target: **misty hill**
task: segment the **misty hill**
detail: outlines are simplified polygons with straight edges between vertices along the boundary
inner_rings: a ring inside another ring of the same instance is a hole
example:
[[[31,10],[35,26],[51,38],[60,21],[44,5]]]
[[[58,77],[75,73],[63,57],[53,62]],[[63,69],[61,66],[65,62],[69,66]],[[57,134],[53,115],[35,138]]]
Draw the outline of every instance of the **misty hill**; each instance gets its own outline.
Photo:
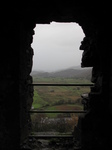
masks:
[[[54,72],[44,72],[38,71],[34,71],[30,74],[34,77],[43,77],[47,78],[51,77],[55,77],[70,78],[83,78],[90,79],[91,77],[91,68],[85,69],[75,69],[69,68],[67,69]]]

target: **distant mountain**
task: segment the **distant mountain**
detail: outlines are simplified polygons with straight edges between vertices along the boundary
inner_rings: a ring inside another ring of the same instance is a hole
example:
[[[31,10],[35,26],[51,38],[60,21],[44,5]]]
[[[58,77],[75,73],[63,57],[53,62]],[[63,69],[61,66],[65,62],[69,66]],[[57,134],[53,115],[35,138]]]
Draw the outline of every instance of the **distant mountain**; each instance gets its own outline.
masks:
[[[54,72],[48,72],[38,71],[34,71],[30,74],[34,77],[48,77],[46,78],[51,77],[56,77],[71,78],[85,78],[90,79],[91,77],[91,70],[93,69],[90,68],[86,69],[82,69],[78,68],[80,69],[76,68],[78,69],[69,68],[67,69]]]

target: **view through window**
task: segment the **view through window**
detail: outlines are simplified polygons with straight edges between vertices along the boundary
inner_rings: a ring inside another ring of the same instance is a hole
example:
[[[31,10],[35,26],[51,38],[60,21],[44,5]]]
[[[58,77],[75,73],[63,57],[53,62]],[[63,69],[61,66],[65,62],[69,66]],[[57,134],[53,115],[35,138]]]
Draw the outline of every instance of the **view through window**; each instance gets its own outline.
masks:
[[[81,59],[83,51],[79,50],[80,44],[84,37],[84,33],[79,25],[75,23],[59,23],[53,22],[50,24],[37,24],[35,30],[35,34],[33,38],[32,48],[34,49],[33,66],[31,75],[33,76],[33,83],[43,83],[43,84],[47,83],[68,84],[74,84],[72,83],[80,84],[78,83],[86,84],[90,84],[91,69],[89,68],[81,69]],[[84,93],[88,93],[91,87],[79,86],[50,86],[34,86],[34,95],[32,107],[32,110],[57,110],[55,111],[62,110],[83,110],[83,107],[81,95]],[[68,134],[73,132],[74,128],[77,124],[80,113],[35,113],[31,114],[32,124],[32,132],[36,132],[36,134],[52,134],[50,133],[57,134],[64,133]]]

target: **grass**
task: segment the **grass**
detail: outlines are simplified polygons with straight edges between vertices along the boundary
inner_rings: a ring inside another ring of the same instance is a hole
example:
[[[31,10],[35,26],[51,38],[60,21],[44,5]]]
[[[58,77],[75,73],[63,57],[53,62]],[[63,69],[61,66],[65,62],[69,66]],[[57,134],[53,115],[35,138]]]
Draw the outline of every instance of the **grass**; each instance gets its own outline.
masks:
[[[34,87],[34,92],[33,103],[32,105],[34,109],[43,110],[83,110],[83,106],[81,102],[81,94],[85,93],[89,93],[90,89],[89,87],[73,86],[37,86]],[[52,130],[60,132],[59,133],[63,131],[64,133],[71,132],[74,130],[74,126],[77,124],[79,116],[83,114],[77,113],[38,113],[33,113],[35,114],[31,114],[31,118],[33,126],[32,131],[36,132],[40,131],[38,132],[54,131]],[[34,83],[87,83],[91,83],[89,80],[85,79],[75,79],[71,78],[67,79],[63,78],[34,78]],[[57,124],[56,123],[51,124],[52,122],[51,123],[46,125],[46,122],[45,122],[41,122],[44,117],[45,119],[44,121],[46,121],[46,119],[50,119],[52,120],[57,118],[61,118],[61,122]],[[68,120],[67,122],[63,122],[63,118],[64,118],[67,117],[72,118],[72,120]]]
[[[33,105],[36,105],[32,107],[34,107],[35,109],[37,103],[39,104],[37,105],[41,105],[37,107],[40,108],[47,105],[51,105],[49,106],[54,105],[60,103],[60,104],[67,103],[75,103],[77,99],[80,99],[81,95],[82,94],[87,92],[90,90],[86,87],[84,87],[86,88],[82,87],[79,89],[72,87],[73,88],[69,87],[71,88],[68,87],[68,89],[66,89],[63,87],[56,87],[54,88],[53,86],[53,89],[49,87],[44,88],[40,87],[39,87],[35,89],[34,92],[34,100]]]
[[[54,110],[64,109],[65,111],[65,109],[69,110],[68,109],[72,110],[77,109],[82,109],[81,98],[81,94],[86,93],[87,93],[91,90],[90,89],[89,87],[79,87],[73,86],[75,87],[69,86],[70,87],[63,86],[59,87],[59,86],[54,87],[52,86],[39,86],[41,87],[37,86],[39,87],[34,87],[34,90],[33,105],[32,105],[34,109]],[[34,78],[34,83],[87,83],[92,83],[89,80],[85,79],[80,79],[66,78],[68,79],[62,78]],[[50,117],[54,117],[58,115],[57,114],[46,114]]]
[[[50,118],[56,118],[58,114],[56,113],[46,113],[46,115]],[[45,110],[57,110],[55,106],[49,106],[51,107],[46,107]]]
[[[32,105],[34,109],[37,109],[42,107],[46,105],[48,103],[42,99],[38,93],[37,90],[34,89],[34,94],[33,101],[33,105]]]
[[[33,82],[36,83],[91,83],[90,80],[82,78],[61,78],[57,77],[53,78],[47,78],[49,77],[45,78],[41,78],[33,77]]]

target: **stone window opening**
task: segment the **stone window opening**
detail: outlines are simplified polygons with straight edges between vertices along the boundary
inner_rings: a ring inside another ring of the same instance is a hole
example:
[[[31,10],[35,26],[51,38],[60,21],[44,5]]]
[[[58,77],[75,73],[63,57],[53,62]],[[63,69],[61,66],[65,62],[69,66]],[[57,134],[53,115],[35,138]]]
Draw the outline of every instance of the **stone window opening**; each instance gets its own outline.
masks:
[[[40,107],[39,109],[38,105],[37,107],[38,103],[37,104],[33,104],[35,103],[34,101],[36,101],[35,98],[40,99],[43,101],[38,94],[39,93],[35,93],[37,89],[38,88],[34,88],[34,96],[32,107],[32,111],[34,108],[34,110],[38,109],[37,110],[45,109],[46,106],[47,108],[51,105],[47,104],[49,103],[43,104],[43,108]],[[51,116],[51,118],[47,116],[47,118],[45,115],[45,119],[43,119],[43,115],[39,115],[41,116],[40,119],[40,121],[38,116],[37,118],[35,117],[33,117],[33,121],[37,119],[38,121],[42,122],[42,118],[44,121],[45,123],[47,119],[47,123],[51,121],[49,121],[50,119],[53,120]],[[33,77],[33,81],[35,84],[35,75],[33,74],[33,70],[36,73],[36,69],[35,71],[36,65],[35,65],[36,63],[34,61],[36,61],[36,59],[35,60],[33,59],[33,69],[32,73],[31,74]],[[79,48],[76,50],[78,51],[79,49],[80,54],[80,57],[78,56],[80,60],[80,62],[77,62],[80,64],[77,64],[76,69],[78,69],[77,66],[78,68],[81,64],[81,60],[82,52],[80,50],[80,44],[78,43],[79,44],[78,46]],[[32,46],[34,50],[34,54],[33,58],[36,55],[35,53],[36,53],[37,50],[37,52],[37,57],[39,52],[38,47],[35,51],[35,47]],[[65,103],[63,99],[62,99],[55,105],[63,105]],[[84,37],[84,33],[82,31],[81,35],[82,33],[83,37],[81,37],[80,42],[81,44],[81,40],[82,41]],[[55,92],[54,91],[56,90],[52,89],[50,91],[51,94]],[[51,72],[56,72],[57,70],[56,71],[52,70],[53,71],[49,70],[51,71],[48,70],[48,72],[53,73]],[[70,99],[68,100],[71,105],[74,104],[70,101],[72,100]],[[79,98],[78,97],[77,102],[80,101],[81,103],[81,99]],[[78,89],[80,92],[80,87],[76,87],[78,92]],[[47,62],[44,62],[44,60],[42,61],[45,66]],[[72,117],[75,117],[75,120],[77,120],[77,117],[73,115]],[[83,98],[87,99],[86,98],[87,94],[84,94],[86,95]],[[43,35],[44,40],[47,36],[45,35],[45,38]],[[37,46],[39,42],[39,41],[38,39],[37,42]],[[79,55],[79,54],[75,54],[75,51],[74,53],[75,55]],[[73,130],[72,134],[74,133],[76,134]],[[36,82],[39,83],[37,82],[41,82],[37,80]],[[61,123],[62,118],[62,116],[60,121]],[[41,28],[41,30],[43,29],[44,31],[44,28]],[[63,56],[64,54],[64,49],[63,51]],[[47,53],[45,55],[47,58]],[[68,76],[67,78],[72,78]],[[75,123],[74,124],[74,125],[78,123],[79,122]],[[53,43],[50,40],[51,44]],[[38,37],[38,33],[37,31],[37,35]],[[44,45],[44,41],[42,44]],[[69,61],[70,57],[69,59],[66,61]],[[46,131],[46,127],[44,127],[45,129]],[[61,130],[60,128],[60,132],[62,132]],[[67,68],[66,66],[65,71]],[[69,68],[72,69],[73,71],[73,68]],[[48,134],[51,132],[47,133],[49,132],[46,133]],[[34,37],[33,40],[35,40]],[[42,56],[41,59],[43,59]],[[57,67],[59,67],[58,64]],[[46,99],[48,99],[47,96]],[[63,109],[66,110],[66,109],[67,108]],[[70,121],[71,120],[67,121],[70,122]],[[74,41],[75,43],[75,38]],[[37,63],[38,66],[38,61]],[[57,69],[60,70],[62,69]],[[47,72],[46,69],[45,71]],[[40,57],[37,58],[38,59]],[[62,70],[64,70],[63,68]],[[53,82],[55,82],[54,80]],[[53,109],[52,107],[51,109]],[[32,114],[31,116],[33,116]],[[33,122],[32,124],[34,124]],[[47,126],[46,124],[45,126]],[[77,128],[76,130],[78,130]],[[75,32],[74,33],[75,35]],[[66,46],[66,43],[65,44]],[[58,57],[57,58],[58,60]],[[80,68],[81,70],[81,67]],[[37,70],[38,72],[38,69]],[[62,103],[59,103],[60,102]],[[53,105],[54,107],[54,104]],[[61,124],[60,125],[61,127]],[[75,129],[75,126],[74,127]],[[45,135],[45,132],[44,133]]]

